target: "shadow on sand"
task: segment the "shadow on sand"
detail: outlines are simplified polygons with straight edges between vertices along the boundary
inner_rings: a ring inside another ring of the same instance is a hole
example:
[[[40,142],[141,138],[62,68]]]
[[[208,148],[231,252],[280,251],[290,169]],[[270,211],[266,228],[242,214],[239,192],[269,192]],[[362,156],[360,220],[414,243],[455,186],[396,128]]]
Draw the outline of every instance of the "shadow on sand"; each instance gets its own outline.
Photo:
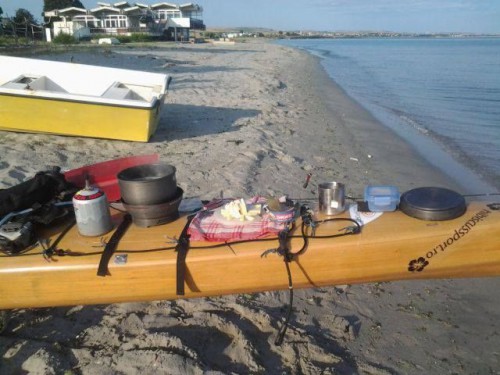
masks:
[[[258,110],[200,106],[176,104],[168,104],[159,124],[156,132],[150,140],[152,143],[192,138],[206,135],[230,132],[238,130],[234,123],[243,118],[250,118],[258,115],[262,112]]]
[[[80,347],[81,336],[88,328],[101,324],[105,311],[97,306],[85,306],[80,308],[66,307],[30,309],[18,309],[7,312],[6,329],[0,334],[0,352],[4,355],[0,360],[0,372],[4,374],[23,374],[22,365],[30,358],[38,352],[43,351],[58,359],[56,369],[61,373],[78,365],[78,361],[72,351]]]

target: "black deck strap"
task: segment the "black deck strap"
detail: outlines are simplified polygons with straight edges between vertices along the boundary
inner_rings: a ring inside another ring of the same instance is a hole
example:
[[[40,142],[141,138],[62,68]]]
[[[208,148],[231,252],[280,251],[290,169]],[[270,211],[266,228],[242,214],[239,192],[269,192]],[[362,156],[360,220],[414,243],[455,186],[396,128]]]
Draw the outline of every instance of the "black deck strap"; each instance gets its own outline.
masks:
[[[108,267],[109,262],[117,247],[119,242],[132,222],[132,218],[130,214],[125,214],[122,221],[111,237],[109,241],[107,242],[103,252],[102,253],[97,273],[98,276],[106,276],[110,275]]]
[[[185,288],[184,288],[186,268],[186,259],[190,244],[189,239],[188,229],[195,215],[191,215],[187,217],[187,221],[182,231],[176,246],[177,256],[177,261],[176,290],[176,294],[181,296],[185,294]]]

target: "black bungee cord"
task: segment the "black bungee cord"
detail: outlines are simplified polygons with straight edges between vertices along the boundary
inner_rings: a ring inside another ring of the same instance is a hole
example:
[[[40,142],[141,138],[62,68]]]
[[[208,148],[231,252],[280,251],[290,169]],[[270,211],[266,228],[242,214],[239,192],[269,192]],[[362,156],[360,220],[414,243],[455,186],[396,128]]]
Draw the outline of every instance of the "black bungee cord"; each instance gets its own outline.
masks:
[[[334,218],[317,221],[312,221],[311,224],[302,223],[302,231],[301,235],[288,234],[288,238],[302,238],[304,241],[304,246],[294,255],[301,255],[307,248],[309,239],[313,238],[322,239],[333,238],[350,234],[356,234],[361,230],[359,224],[354,220],[346,218]],[[11,254],[0,255],[0,257],[31,256],[41,255],[58,256],[73,256],[82,257],[87,256],[100,255],[103,251],[85,252],[85,253],[68,250],[57,249],[57,244],[61,241],[64,236],[74,224],[72,221],[60,234],[49,248],[41,252],[27,252],[34,249],[32,247],[28,248],[22,252]],[[344,233],[329,235],[308,235],[305,230],[308,226],[314,227],[321,223],[333,221],[342,221],[350,221],[354,226]],[[193,250],[200,250],[221,248],[241,244],[248,243],[269,242],[277,240],[277,237],[269,237],[247,240],[227,241],[211,245],[199,246],[189,246]],[[121,249],[117,252],[124,253],[146,253],[166,251],[171,251],[176,249],[176,245],[170,246],[138,250]]]
[[[304,243],[301,249],[295,252],[291,251],[288,245],[288,239],[298,236],[290,236],[289,233],[294,227],[293,221],[283,230],[278,235],[279,245],[277,249],[265,251],[261,256],[265,256],[272,251],[283,257],[287,273],[289,294],[289,301],[287,310],[284,321],[279,330],[275,342],[275,346],[281,346],[284,340],[285,335],[290,322],[293,306],[294,292],[292,275],[290,267],[290,263],[295,260],[308,249],[309,242],[309,238],[331,238],[353,234],[357,234],[361,232],[361,227],[359,223],[353,219],[343,218],[334,218],[317,221],[314,221],[312,217],[312,211],[304,204],[300,210],[302,220],[301,233]],[[323,236],[315,236],[315,230],[318,224],[333,221],[348,221],[355,225],[344,228],[344,232],[335,235]],[[312,236],[308,236],[307,230],[310,226],[312,229]]]
[[[208,246],[189,246],[193,250],[212,249],[225,247],[239,244],[248,243],[266,242],[279,240],[278,248],[267,250],[260,257],[264,257],[271,253],[276,253],[283,257],[287,273],[289,294],[289,301],[284,321],[279,330],[275,342],[275,346],[281,346],[287,331],[293,310],[294,292],[292,274],[290,267],[290,263],[295,260],[307,250],[309,246],[309,239],[313,238],[322,239],[334,238],[349,235],[361,233],[361,225],[355,220],[347,218],[334,218],[315,221],[312,217],[313,213],[306,204],[300,207],[300,215],[302,219],[301,230],[301,235],[295,235],[291,234],[295,229],[295,219],[286,223],[286,228],[279,232],[277,237],[235,241],[216,244]],[[69,250],[58,249],[57,245],[74,225],[75,221],[72,220],[63,230],[52,244],[48,248],[44,248],[41,253],[22,253],[7,255],[0,255],[2,257],[43,255],[45,259],[49,261],[55,256],[85,256],[102,255],[105,250],[88,253],[74,252]],[[336,221],[346,221],[354,225],[343,228],[343,233],[329,235],[316,235],[315,231],[318,224]],[[144,253],[164,251],[173,251],[177,249],[178,245],[173,246],[139,250],[117,250],[121,253]],[[303,244],[301,249],[295,252],[291,251],[288,245],[288,241],[293,238],[303,238]],[[308,228],[312,228],[311,236],[308,233]]]
[[[281,231],[278,236],[279,242],[279,246],[276,250],[277,253],[283,257],[286,268],[288,280],[289,297],[289,301],[287,310],[284,321],[278,332],[278,334],[275,340],[275,346],[281,346],[284,340],[285,335],[287,330],[293,309],[293,285],[292,276],[289,264],[293,260],[293,256],[288,246],[288,241],[289,227]]]

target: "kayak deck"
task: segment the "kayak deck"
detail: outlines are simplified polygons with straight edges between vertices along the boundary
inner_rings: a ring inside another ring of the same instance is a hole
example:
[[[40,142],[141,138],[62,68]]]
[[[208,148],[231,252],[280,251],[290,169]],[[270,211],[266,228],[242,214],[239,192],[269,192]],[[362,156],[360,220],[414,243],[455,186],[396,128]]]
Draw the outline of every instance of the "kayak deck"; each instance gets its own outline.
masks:
[[[271,252],[264,256],[265,250],[276,249],[280,243],[275,235],[261,240],[228,244],[207,242],[191,242],[186,260],[185,295],[176,295],[177,257],[174,240],[178,238],[187,222],[184,216],[169,224],[148,228],[131,225],[121,239],[108,265],[109,276],[97,276],[97,271],[105,243],[111,238],[112,231],[101,238],[80,236],[75,225],[59,240],[57,249],[66,251],[47,260],[40,245],[21,255],[0,257],[0,309],[43,307],[95,304],[197,297],[288,289],[288,279],[283,257]],[[344,231],[347,221],[326,222],[319,225],[314,237],[308,237],[308,249],[290,263],[294,287],[301,288],[346,284],[410,279],[500,276],[500,212],[497,204],[474,202],[469,204],[466,213],[457,219],[446,221],[425,221],[412,218],[398,211],[385,213],[375,220],[362,227],[361,233],[331,238]],[[289,249],[294,253],[303,247],[304,240],[301,234],[299,219],[288,243]],[[50,243],[54,242],[68,224],[63,223],[40,234]],[[123,218],[123,213],[112,211],[112,217],[116,228]]]

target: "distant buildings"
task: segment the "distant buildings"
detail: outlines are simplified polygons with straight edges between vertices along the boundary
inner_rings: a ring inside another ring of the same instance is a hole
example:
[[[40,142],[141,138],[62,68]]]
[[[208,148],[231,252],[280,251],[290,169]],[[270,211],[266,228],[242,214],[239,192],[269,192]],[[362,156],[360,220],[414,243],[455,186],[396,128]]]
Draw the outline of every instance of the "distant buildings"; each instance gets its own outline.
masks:
[[[123,35],[130,35],[134,33],[145,33],[157,36],[162,36],[169,40],[185,41],[189,40],[191,30],[204,30],[205,26],[203,22],[203,8],[197,4],[189,3],[180,5],[164,2],[149,5],[138,3],[131,4],[126,1],[112,3],[99,2],[97,8],[87,9],[72,7],[44,12],[44,23],[51,25],[50,36],[47,32],[47,38],[55,37],[61,33],[72,35],[78,39],[90,37],[94,34]]]

